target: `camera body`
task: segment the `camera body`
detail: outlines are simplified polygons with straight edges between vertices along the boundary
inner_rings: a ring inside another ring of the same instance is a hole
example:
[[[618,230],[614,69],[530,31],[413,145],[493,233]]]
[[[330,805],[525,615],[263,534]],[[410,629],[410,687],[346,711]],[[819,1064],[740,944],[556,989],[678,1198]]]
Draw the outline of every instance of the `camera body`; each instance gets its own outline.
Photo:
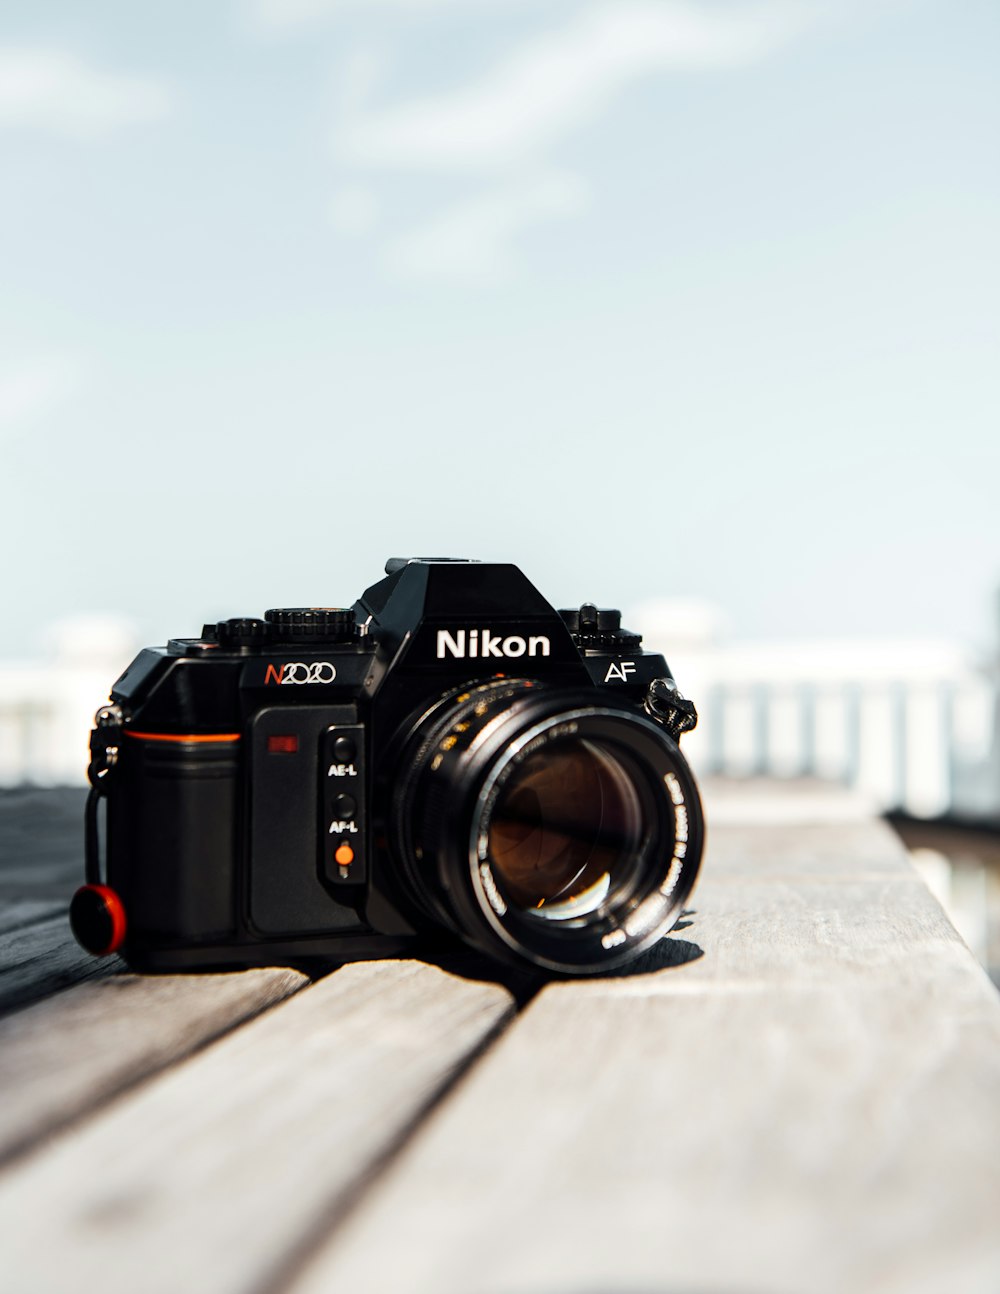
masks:
[[[135,970],[156,971],[336,962],[435,951],[458,940],[494,957],[570,973],[597,972],[634,956],[673,924],[693,883],[701,853],[702,827],[697,790],[676,741],[695,722],[694,707],[677,693],[662,655],[646,652],[613,611],[557,612],[514,565],[440,559],[395,559],[352,608],[289,609],[205,627],[201,636],[143,650],[117,681],[92,733],[91,802],[88,808],[88,883],[75,897],[70,916],[79,941],[96,954],[118,949]],[[106,881],[102,876],[97,824],[98,799],[106,799]]]

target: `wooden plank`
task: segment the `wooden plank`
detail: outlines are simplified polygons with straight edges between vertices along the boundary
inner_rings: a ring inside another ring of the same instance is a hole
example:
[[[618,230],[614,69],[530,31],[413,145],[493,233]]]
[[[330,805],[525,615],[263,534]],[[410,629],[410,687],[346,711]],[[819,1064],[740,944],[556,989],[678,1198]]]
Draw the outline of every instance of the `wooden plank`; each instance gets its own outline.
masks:
[[[55,917],[66,911],[67,903],[56,900],[36,899],[0,900],[0,935]]]
[[[83,810],[87,792],[81,789],[43,789],[26,787],[0,790],[0,1013],[22,1006],[83,979],[104,977],[123,968],[118,958],[98,960],[81,950],[71,936],[66,915],[72,893],[83,880]]]
[[[77,788],[42,789],[25,787],[0,790],[0,899],[51,899],[66,907],[75,888],[83,882],[83,827],[86,790]]]
[[[228,974],[150,977],[119,975],[105,981],[80,984],[48,1000],[0,1020],[0,1090],[6,1095],[0,1105],[0,1164],[140,1080],[187,1055],[228,1030],[282,1000],[309,982],[301,973],[280,967]]]
[[[95,958],[81,948],[72,936],[67,919],[65,915],[29,926],[16,928],[0,935],[0,1013],[28,1004],[81,980],[103,978],[122,971],[125,966],[118,957]]]
[[[661,1290],[930,1294],[945,1289],[994,1294],[1000,1286],[1000,1000],[885,826],[846,819],[817,825],[815,810],[802,823],[713,829],[708,866],[685,930],[665,940],[637,975],[548,986],[401,1153],[350,1218],[303,1267],[289,1294],[410,1290],[499,1294]]]
[[[512,1012],[512,998],[496,985],[464,980],[433,967],[401,961],[348,965],[67,1132],[46,1150],[18,1162],[0,1177],[0,1234],[5,1294],[35,1294],[73,1289],[173,1294],[184,1291],[241,1292],[280,1283],[287,1265],[351,1203],[368,1176]]]

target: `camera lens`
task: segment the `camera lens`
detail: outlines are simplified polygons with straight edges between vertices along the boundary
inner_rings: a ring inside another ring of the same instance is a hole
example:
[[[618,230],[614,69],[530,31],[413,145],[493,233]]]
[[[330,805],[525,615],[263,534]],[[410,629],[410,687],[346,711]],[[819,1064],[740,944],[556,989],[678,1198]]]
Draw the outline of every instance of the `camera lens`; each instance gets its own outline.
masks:
[[[623,964],[647,948],[674,924],[697,874],[702,842],[700,802],[686,763],[670,736],[648,717],[627,705],[595,703],[594,692],[572,693],[527,680],[504,680],[480,686],[448,698],[421,723],[403,758],[394,810],[397,850],[413,896],[424,912],[490,953],[574,974],[597,972]]]

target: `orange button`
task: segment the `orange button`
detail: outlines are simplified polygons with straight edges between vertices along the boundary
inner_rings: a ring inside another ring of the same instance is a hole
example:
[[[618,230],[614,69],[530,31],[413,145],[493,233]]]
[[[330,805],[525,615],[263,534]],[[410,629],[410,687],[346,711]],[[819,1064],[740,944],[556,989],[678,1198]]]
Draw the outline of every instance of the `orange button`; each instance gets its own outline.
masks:
[[[342,866],[348,866],[354,859],[354,852],[351,846],[345,842],[338,847],[335,853],[335,861]]]

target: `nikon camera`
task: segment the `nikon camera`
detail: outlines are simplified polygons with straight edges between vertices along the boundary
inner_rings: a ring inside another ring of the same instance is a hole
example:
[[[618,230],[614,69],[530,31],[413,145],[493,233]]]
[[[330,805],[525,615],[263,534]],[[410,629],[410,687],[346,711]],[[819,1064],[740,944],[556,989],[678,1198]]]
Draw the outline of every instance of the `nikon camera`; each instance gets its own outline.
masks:
[[[620,967],[656,942],[677,920],[700,866],[703,832],[699,796],[677,740],[697,722],[694,707],[677,690],[663,656],[642,650],[640,637],[621,628],[619,612],[594,606],[557,612],[514,565],[443,559],[395,559],[352,608],[281,609],[206,626],[199,637],[144,650],[118,679],[92,733],[86,848],[87,882],[72,899],[71,920],[78,941],[96,956],[118,951],[139,972],[347,962],[402,954],[439,956],[462,941],[489,956],[575,976]],[[106,799],[106,832],[99,832],[99,800]]]

